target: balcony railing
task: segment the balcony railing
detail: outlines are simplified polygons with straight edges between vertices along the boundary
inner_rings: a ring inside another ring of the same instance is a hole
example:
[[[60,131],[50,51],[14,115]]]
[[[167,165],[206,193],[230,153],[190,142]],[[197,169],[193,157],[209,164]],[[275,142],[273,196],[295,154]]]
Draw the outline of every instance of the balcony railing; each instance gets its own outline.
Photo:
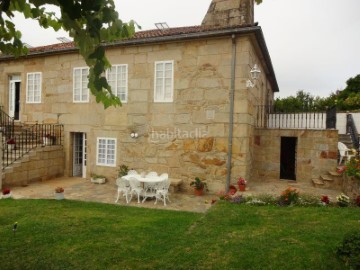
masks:
[[[355,123],[354,119],[352,114],[347,114],[347,133],[350,134],[353,145],[353,146],[355,149],[359,149],[359,136]]]
[[[14,119],[4,112],[2,106],[0,106],[0,127],[4,137],[6,138],[10,138],[13,137],[14,133]]]
[[[36,124],[25,129],[18,133],[13,133],[13,137],[8,137],[6,133],[3,134],[4,138],[3,155],[3,168],[7,167],[16,161],[20,159],[26,154],[32,150],[38,147],[50,146],[55,145],[63,145],[63,125],[59,124]]]
[[[255,123],[256,127],[262,128],[283,129],[327,129],[327,112],[298,112],[294,113],[278,112],[274,111],[273,106],[257,106]]]

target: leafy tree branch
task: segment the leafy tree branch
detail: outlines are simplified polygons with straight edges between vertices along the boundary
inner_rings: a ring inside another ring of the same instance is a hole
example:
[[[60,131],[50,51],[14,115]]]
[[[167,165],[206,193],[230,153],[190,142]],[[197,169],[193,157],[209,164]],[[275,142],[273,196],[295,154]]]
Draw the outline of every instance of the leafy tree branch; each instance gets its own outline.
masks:
[[[61,28],[68,32],[73,39],[90,70],[88,86],[91,92],[96,98],[96,102],[102,102],[105,107],[121,105],[120,99],[112,93],[111,88],[104,76],[106,69],[111,66],[105,54],[105,50],[103,46],[103,42],[110,42],[130,37],[135,33],[135,24],[132,20],[130,23],[124,23],[120,20],[113,0],[46,0],[0,0],[0,51],[4,54],[11,54],[18,57],[29,52],[21,40],[21,32],[17,30],[12,20],[15,12],[22,13],[26,19],[36,19],[42,28],[51,28],[57,31]],[[54,12],[46,12],[46,5],[52,5],[60,8],[61,15],[58,18]]]

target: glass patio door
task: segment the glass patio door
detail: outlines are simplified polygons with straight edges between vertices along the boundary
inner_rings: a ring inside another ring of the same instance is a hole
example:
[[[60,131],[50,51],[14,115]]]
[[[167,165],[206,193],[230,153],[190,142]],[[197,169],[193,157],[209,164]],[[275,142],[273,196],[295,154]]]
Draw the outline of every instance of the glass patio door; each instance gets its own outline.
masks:
[[[20,116],[20,87],[21,83],[20,76],[16,75],[14,75],[10,77],[9,86],[9,107],[8,105],[9,111],[9,116],[15,119],[15,120],[19,120]]]
[[[86,178],[86,160],[87,156],[86,152],[87,152],[86,146],[86,142],[87,138],[86,137],[86,133],[82,133],[76,132],[77,133],[73,133],[73,176],[75,176],[79,177]]]

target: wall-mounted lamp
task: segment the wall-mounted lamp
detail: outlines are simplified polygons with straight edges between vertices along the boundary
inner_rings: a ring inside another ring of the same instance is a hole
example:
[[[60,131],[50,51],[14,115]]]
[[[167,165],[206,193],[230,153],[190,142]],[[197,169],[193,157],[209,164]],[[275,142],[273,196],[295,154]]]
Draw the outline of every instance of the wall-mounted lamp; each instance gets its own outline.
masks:
[[[133,132],[130,134],[131,138],[138,138],[138,133],[134,132]]]
[[[253,68],[252,68],[250,72],[251,78],[253,80],[248,79],[246,82],[246,87],[249,88],[253,88],[255,86],[256,82],[256,81],[259,77],[261,72],[256,63]]]

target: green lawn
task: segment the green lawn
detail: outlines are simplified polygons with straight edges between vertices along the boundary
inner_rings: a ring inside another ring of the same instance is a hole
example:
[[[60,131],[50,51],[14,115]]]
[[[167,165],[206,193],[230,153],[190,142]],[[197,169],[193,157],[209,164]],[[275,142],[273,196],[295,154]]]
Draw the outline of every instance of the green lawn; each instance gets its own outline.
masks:
[[[346,232],[360,228],[360,208],[300,207],[254,206],[232,204],[223,202],[217,204],[204,214],[149,209],[72,201],[38,200],[0,200],[0,269],[345,269],[337,260],[334,251]],[[15,236],[12,231],[12,223],[18,221],[18,229]]]

